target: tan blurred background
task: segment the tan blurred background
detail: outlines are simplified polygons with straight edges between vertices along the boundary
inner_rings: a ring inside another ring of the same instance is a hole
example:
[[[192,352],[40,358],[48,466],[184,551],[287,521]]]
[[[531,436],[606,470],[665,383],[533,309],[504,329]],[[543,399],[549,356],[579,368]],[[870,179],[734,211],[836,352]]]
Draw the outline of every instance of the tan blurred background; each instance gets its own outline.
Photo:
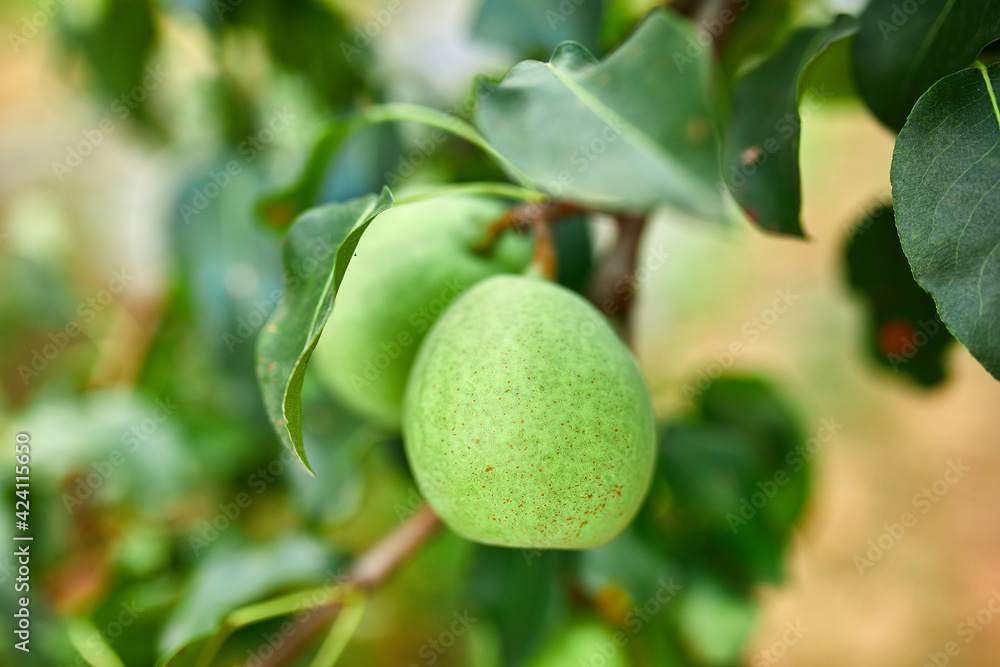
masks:
[[[933,665],[929,652],[943,665],[1000,665],[1000,619],[987,606],[1000,589],[1000,429],[997,424],[1000,386],[960,345],[948,352],[948,380],[938,389],[922,391],[861,355],[864,339],[861,304],[847,291],[842,258],[849,230],[871,205],[887,197],[894,137],[859,107],[830,104],[818,110],[803,125],[802,159],[804,220],[811,242],[776,240],[746,229],[728,236],[662,223],[648,243],[663,245],[677,262],[652,281],[642,296],[640,355],[660,408],[678,403],[677,387],[686,383],[713,354],[724,352],[734,341],[744,342],[746,351],[733,366],[779,377],[806,409],[814,437],[825,417],[842,427],[817,453],[813,497],[790,557],[788,582],[782,588],[761,590],[765,616],[747,658],[750,665],[769,665],[767,651],[782,665],[809,666]],[[773,305],[776,290],[789,289],[799,298],[765,331],[753,324],[760,338],[743,335],[745,325]],[[882,535],[908,511],[916,522],[897,540]],[[809,629],[786,651],[779,647],[790,621]],[[867,564],[870,541],[879,542],[892,545]],[[958,656],[943,654],[947,641],[957,644]],[[961,477],[949,471],[951,463],[969,468]],[[687,290],[690,284],[712,284],[696,294]],[[918,495],[930,488],[928,500]]]

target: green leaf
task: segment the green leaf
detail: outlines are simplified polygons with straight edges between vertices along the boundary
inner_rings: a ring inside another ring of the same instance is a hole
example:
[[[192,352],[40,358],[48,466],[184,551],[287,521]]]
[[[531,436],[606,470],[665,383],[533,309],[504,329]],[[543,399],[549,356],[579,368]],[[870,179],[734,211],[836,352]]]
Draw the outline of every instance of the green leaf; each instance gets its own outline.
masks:
[[[327,167],[330,161],[352,135],[371,125],[390,122],[409,122],[423,124],[454,135],[482,149],[500,164],[516,175],[516,169],[497,153],[473,127],[459,118],[435,109],[404,103],[374,105],[343,119],[332,121],[323,131],[307,161],[299,178],[291,185],[262,199],[258,205],[258,213],[265,222],[279,228],[286,227],[292,220],[317,201]]]
[[[103,97],[113,101],[111,108],[116,116],[134,114],[135,119],[151,124],[153,120],[148,114],[150,93],[170,74],[160,62],[151,63],[150,58],[157,46],[159,34],[155,3],[150,0],[121,0],[98,3],[97,15],[92,23],[79,27],[65,18],[67,13],[60,12],[62,36],[69,50],[79,54],[87,65],[92,84]],[[149,129],[157,129],[154,123]]]
[[[694,653],[703,662],[714,665],[728,665],[737,664],[754,627],[756,616],[756,605],[752,597],[735,594],[710,576],[699,574],[691,579],[679,601],[679,620],[680,630]]]
[[[918,98],[939,79],[971,64],[986,45],[1000,37],[1000,0],[928,0],[905,2],[897,0],[872,0],[860,19],[858,34],[854,46],[854,66],[859,92],[872,111],[884,123],[897,131],[902,127]]]
[[[176,607],[164,624],[159,643],[162,655],[161,664],[170,664],[184,648],[221,630],[225,617],[232,611],[287,586],[316,582],[322,579],[332,565],[331,552],[323,543],[303,536],[291,536],[276,542],[254,546],[244,544],[224,545],[215,549],[203,559],[192,576]]]
[[[299,177],[293,184],[262,199],[257,205],[258,215],[268,224],[277,228],[285,228],[301,213],[316,203],[329,164],[345,140],[364,123],[349,121],[338,121],[328,124],[322,132],[307,160]]]
[[[499,632],[504,661],[507,666],[522,664],[540,645],[548,628],[562,620],[566,613],[565,591],[559,576],[566,570],[567,554],[555,551],[520,549],[507,549],[481,545],[477,545],[468,584],[467,598],[476,615],[480,614],[492,622]],[[530,591],[531,595],[512,595],[511,591]]]
[[[695,398],[694,409],[665,426],[660,439],[660,454],[650,496],[637,521],[638,531],[686,564],[712,569],[739,590],[749,590],[755,582],[781,580],[784,548],[804,504],[808,488],[809,455],[802,454],[803,439],[797,416],[773,386],[755,378],[721,377]]]
[[[755,0],[745,3],[741,1],[738,5],[725,8],[730,11],[731,21],[722,21],[720,16],[701,24],[710,33],[725,34],[721,44],[720,65],[732,80],[752,59],[773,53],[787,40],[793,29],[795,14],[801,10],[801,0]]]
[[[1000,65],[965,70],[940,80],[919,100],[897,140],[891,170],[896,221],[901,243],[917,282],[933,296],[940,316],[952,333],[994,377],[1000,378],[1000,253],[1000,226],[996,225],[1000,212],[1000,123],[996,92],[1000,87]]]
[[[267,413],[283,444],[309,469],[302,437],[301,412],[301,395],[306,365],[333,307],[334,298],[361,235],[375,217],[392,206],[393,198],[387,187],[378,195],[370,195],[347,202],[327,205],[310,210],[299,217],[288,232],[284,246],[285,290],[284,297],[267,322],[257,341],[257,374]]]
[[[73,646],[82,657],[93,667],[124,667],[124,663],[105,639],[103,633],[96,628],[91,621],[80,619],[68,619],[67,624],[67,633]]]
[[[555,633],[538,654],[533,657],[526,667],[566,667],[582,665],[600,665],[604,667],[631,667],[633,664],[624,645],[616,637],[616,630],[597,618],[577,617],[558,628]],[[623,634],[618,631],[617,636]]]
[[[804,72],[815,59],[834,42],[852,33],[857,22],[849,16],[840,16],[827,28],[808,28],[798,31],[781,50],[737,81],[733,91],[733,114],[724,145],[725,180],[734,197],[752,221],[764,230],[802,237],[804,233],[800,222],[801,194],[799,163],[799,144],[801,120],[799,115],[800,85]],[[816,104],[823,104],[832,94],[820,85],[810,90]]]
[[[496,0],[484,0],[474,27],[474,33],[479,37],[499,43],[522,54],[531,55],[539,51],[548,52],[562,41],[571,40],[579,42],[589,49],[597,49],[599,41],[603,11],[602,0]]]
[[[900,243],[891,206],[883,205],[868,213],[852,232],[845,254],[845,261],[850,284],[866,302],[868,345],[871,355],[881,364],[928,386],[939,384],[944,379],[943,356],[953,339],[939,318],[933,299],[914,279]]]
[[[568,42],[559,46],[548,63],[525,61],[513,68],[500,83],[480,82],[477,98],[476,123],[488,141],[541,189],[559,198],[609,210],[647,211],[665,203],[704,218],[723,218],[717,139],[709,93],[713,69],[711,54],[703,50],[690,56],[685,52],[695,34],[690,22],[664,10],[652,12],[623,45],[599,62],[579,44]]]
[[[676,587],[683,585],[684,581],[681,570],[662,549],[657,549],[643,540],[632,529],[626,529],[623,533],[607,544],[580,552],[579,577],[581,588],[593,599],[612,590],[627,596],[628,608],[645,602],[660,592],[661,598],[674,594]]]
[[[234,28],[250,29],[266,47],[272,61],[284,69],[301,77],[320,103],[333,110],[341,110],[364,86],[359,65],[366,60],[366,53],[355,46],[355,36],[349,32],[340,14],[332,10],[328,3],[315,0],[285,0],[279,3],[268,0],[240,0],[240,2],[219,2],[207,3],[210,7],[207,18],[210,27],[225,33],[238,32]]]

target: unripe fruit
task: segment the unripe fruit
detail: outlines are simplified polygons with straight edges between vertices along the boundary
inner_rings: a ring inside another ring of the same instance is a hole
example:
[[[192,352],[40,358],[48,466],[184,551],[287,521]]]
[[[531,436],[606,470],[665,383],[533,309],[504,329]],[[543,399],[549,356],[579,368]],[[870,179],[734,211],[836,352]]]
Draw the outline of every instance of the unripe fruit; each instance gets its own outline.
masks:
[[[487,227],[506,210],[501,200],[464,196],[447,196],[396,206],[377,217],[362,236],[336,298],[334,307],[311,359],[323,380],[342,402],[359,414],[386,427],[399,429],[407,376],[422,339],[447,305],[473,284],[499,272],[520,272],[531,259],[531,238],[511,232],[506,234],[488,251],[479,254],[473,249],[486,238]]]
[[[450,306],[425,339],[411,373],[404,405],[404,443],[420,491],[447,526],[470,540],[503,546],[571,549],[592,547],[611,540],[632,520],[648,490],[655,459],[654,416],[648,389],[630,353],[598,311],[577,294],[549,282],[527,277],[497,276],[477,284]]]

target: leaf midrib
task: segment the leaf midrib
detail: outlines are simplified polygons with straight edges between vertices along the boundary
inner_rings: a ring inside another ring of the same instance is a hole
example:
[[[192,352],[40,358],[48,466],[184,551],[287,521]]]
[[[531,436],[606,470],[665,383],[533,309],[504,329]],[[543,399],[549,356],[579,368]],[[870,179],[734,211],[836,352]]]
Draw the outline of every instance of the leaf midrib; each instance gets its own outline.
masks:
[[[657,142],[645,132],[606,105],[565,73],[550,63],[543,63],[567,89],[587,104],[588,107],[599,119],[629,138],[633,139],[633,143],[645,151],[666,162],[679,178],[686,182],[688,186],[694,187],[701,191],[705,191],[700,180],[692,178],[688,175],[687,170],[668,152],[660,149]]]

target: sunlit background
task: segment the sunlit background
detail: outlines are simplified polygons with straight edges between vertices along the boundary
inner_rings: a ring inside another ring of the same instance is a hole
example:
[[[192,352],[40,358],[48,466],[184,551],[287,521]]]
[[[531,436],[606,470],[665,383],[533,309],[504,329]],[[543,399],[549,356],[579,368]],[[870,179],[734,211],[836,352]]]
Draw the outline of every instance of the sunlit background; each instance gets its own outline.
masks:
[[[198,615],[210,599],[245,594],[247,603],[270,593],[318,583],[394,527],[420,503],[398,449],[342,413],[319,386],[307,384],[307,435],[322,481],[307,478],[281,451],[261,404],[251,362],[254,337],[281,294],[280,233],[261,224],[254,207],[260,196],[295,181],[327,119],[372,101],[411,101],[462,114],[476,74],[501,75],[521,58],[546,57],[554,43],[573,36],[601,54],[616,43],[655,2],[610,0],[602,30],[585,30],[597,0],[574,0],[574,10],[554,26],[490,0],[363,1],[170,0],[114,3],[114,17],[100,0],[5,0],[0,10],[0,417],[3,451],[0,539],[12,545],[14,433],[32,434],[32,653],[15,653],[10,631],[0,644],[3,665],[86,665],[76,646],[98,631],[127,665],[152,665],[169,636],[212,621]],[[799,412],[803,432],[816,443],[811,496],[787,558],[785,582],[756,589],[757,609],[721,604],[689,612],[706,655],[751,632],[740,665],[995,665],[1000,654],[1000,623],[988,606],[1000,597],[1000,434],[996,419],[1000,385],[957,343],[946,352],[946,382],[929,390],[869,359],[863,302],[849,290],[844,259],[851,229],[871,206],[888,199],[893,136],[848,94],[831,99],[811,99],[802,130],[805,242],[768,236],[747,226],[730,229],[659,214],[644,241],[636,321],[636,353],[664,420],[689,408],[685,392],[710,372],[752,372],[773,380]],[[458,638],[459,648],[430,655],[426,646],[453,625],[463,581],[446,575],[470,568],[470,545],[450,535],[437,540],[375,595],[342,665],[487,665],[498,638],[483,628]],[[384,127],[359,133],[326,173],[323,199],[343,199],[377,190],[427,139],[414,126]],[[455,141],[433,152],[417,180],[485,180],[503,175],[469,146]],[[13,548],[0,549],[1,601],[6,624],[15,608]],[[241,631],[217,664],[241,664],[269,627]],[[797,20],[830,15],[835,7],[802,1]],[[611,223],[595,219],[596,252],[606,248]],[[231,517],[226,509],[240,493],[251,499]]]

